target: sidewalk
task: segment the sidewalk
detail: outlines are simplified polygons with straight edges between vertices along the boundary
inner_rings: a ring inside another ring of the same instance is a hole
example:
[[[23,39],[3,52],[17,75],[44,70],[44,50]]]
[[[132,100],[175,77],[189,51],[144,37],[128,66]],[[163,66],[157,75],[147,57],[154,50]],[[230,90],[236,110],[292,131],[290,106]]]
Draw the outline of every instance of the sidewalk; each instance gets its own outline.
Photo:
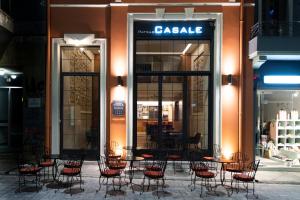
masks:
[[[53,183],[44,184],[37,193],[34,186],[28,186],[22,189],[20,194],[18,191],[17,176],[8,175],[0,175],[0,200],[52,200],[61,199],[84,200],[95,200],[104,199],[105,193],[105,186],[101,188],[100,192],[95,192],[98,188],[98,178],[83,177],[84,184],[83,185],[84,191],[80,191],[77,184],[72,187],[72,196],[70,196],[69,189],[61,189],[57,191],[53,188]],[[245,190],[238,193],[234,192],[229,198],[227,192],[224,188],[220,186],[216,188],[216,193],[208,193],[204,189],[203,198],[200,198],[200,188],[199,184],[194,191],[191,191],[189,187],[190,182],[186,180],[173,180],[168,179],[163,192],[159,187],[159,195],[160,199],[172,200],[174,199],[191,200],[195,199],[224,200],[242,200],[247,199]],[[256,188],[255,192],[258,196],[258,199],[268,200],[266,199],[275,200],[298,200],[300,194],[299,185],[281,184],[272,184],[256,183]],[[151,186],[149,191],[140,194],[142,188],[135,186],[134,188],[135,192],[133,192],[130,186],[122,186],[121,191],[114,191],[112,187],[109,188],[107,199],[126,200],[134,200],[141,199],[143,200],[158,199],[155,186]],[[141,180],[139,179],[134,179],[135,183],[140,184]],[[254,199],[254,196],[250,194],[248,199]]]
[[[78,188],[79,186],[75,184],[72,197],[67,189],[62,189],[56,192],[51,183],[43,185],[38,193],[31,188],[24,188],[21,193],[18,193],[17,170],[12,170],[9,174],[11,175],[4,175],[3,171],[0,172],[0,200],[18,200],[16,199],[33,200],[74,199],[77,200],[104,199],[105,187],[103,187],[99,193],[95,193],[98,188],[98,179],[99,173],[97,163],[92,161],[85,161],[83,167],[83,173],[84,187],[85,191],[81,192]],[[265,171],[263,168],[258,170],[256,187],[256,194],[258,194],[260,199],[281,200],[284,199],[294,200],[299,199],[300,193],[300,172]],[[177,169],[174,176],[173,166],[169,162],[166,172],[166,187],[164,192],[160,192],[159,195],[162,199],[200,199],[200,187],[199,184],[195,191],[191,191],[188,186],[190,183],[190,177],[188,173],[188,164],[185,163],[181,166],[177,163]],[[127,186],[123,186],[121,191],[113,191],[111,187],[107,199],[120,199],[124,200],[141,199],[146,200],[157,199],[156,193],[154,187],[150,187],[150,191],[140,195],[141,189],[135,188],[135,193],[133,193],[131,188]],[[203,199],[236,199],[234,200],[247,199],[245,196],[245,191],[239,193],[235,193],[230,197],[227,196],[227,191],[222,187],[217,187],[217,196],[214,194],[205,194]],[[142,171],[135,174],[134,182],[140,184],[142,180]],[[254,199],[251,195],[249,199]],[[229,178],[229,173],[226,177]]]

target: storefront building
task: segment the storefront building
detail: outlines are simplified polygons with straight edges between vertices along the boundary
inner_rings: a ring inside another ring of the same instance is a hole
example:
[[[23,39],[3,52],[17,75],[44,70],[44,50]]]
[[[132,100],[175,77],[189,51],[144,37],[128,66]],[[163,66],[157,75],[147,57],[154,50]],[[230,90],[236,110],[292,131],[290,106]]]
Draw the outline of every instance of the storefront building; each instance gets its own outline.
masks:
[[[135,153],[168,151],[172,150],[188,152],[196,148],[211,156],[215,145],[220,145],[225,156],[238,151],[246,152],[252,159],[254,155],[253,113],[253,69],[247,53],[250,34],[250,28],[253,24],[254,4],[250,1],[205,1],[197,0],[184,2],[175,0],[165,1],[100,1],[95,0],[83,1],[62,1],[50,0],[48,7],[48,55],[46,97],[46,135],[45,144],[53,154],[86,151],[88,155],[103,154],[108,145],[117,153],[126,153],[126,147],[133,147]]]
[[[253,27],[251,40],[249,42],[249,56],[252,61],[255,72],[254,87],[255,89],[254,94],[254,121],[256,140],[255,138],[256,148],[256,155],[265,158],[271,159],[279,165],[299,167],[300,149],[300,121],[298,113],[300,109],[299,101],[300,75],[299,65],[300,65],[299,43],[300,27],[299,20],[300,16],[298,12],[300,4],[299,0],[282,1],[276,0],[268,0],[264,1],[260,0],[257,3],[257,12],[256,23]]]

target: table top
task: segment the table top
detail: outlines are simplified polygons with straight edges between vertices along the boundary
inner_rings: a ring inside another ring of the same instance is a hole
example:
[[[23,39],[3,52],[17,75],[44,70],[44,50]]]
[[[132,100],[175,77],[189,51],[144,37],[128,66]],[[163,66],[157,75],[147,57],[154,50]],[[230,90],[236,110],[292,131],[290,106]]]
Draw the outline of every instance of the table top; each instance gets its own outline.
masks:
[[[145,159],[143,157],[135,156],[126,156],[124,159],[124,160],[129,161],[141,161]]]
[[[230,159],[220,158],[216,158],[208,156],[202,158],[209,161],[211,161],[221,163],[234,163],[235,161]]]

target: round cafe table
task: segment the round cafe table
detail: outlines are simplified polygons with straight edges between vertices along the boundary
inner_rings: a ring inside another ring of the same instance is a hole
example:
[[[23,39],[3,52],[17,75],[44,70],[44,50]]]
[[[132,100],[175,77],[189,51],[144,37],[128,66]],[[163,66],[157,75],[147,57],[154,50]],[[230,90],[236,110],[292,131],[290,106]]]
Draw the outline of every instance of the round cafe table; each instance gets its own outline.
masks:
[[[134,175],[134,168],[133,164],[136,160],[137,161],[139,162],[144,160],[144,158],[143,157],[135,156],[127,156],[124,158],[122,159],[129,162],[129,176],[130,184],[132,184],[132,180]]]

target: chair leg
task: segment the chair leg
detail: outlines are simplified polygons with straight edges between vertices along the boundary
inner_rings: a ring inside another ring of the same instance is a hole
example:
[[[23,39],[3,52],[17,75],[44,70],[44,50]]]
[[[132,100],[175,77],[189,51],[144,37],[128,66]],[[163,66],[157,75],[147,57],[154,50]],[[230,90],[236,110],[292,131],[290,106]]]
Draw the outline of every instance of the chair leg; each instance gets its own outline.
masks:
[[[21,192],[21,176],[19,175],[18,179],[19,177],[19,190],[17,191]]]
[[[158,191],[159,185],[159,180],[157,178],[156,182],[157,188],[157,194],[159,200],[159,195]]]
[[[144,177],[142,183],[142,192],[141,190],[140,195],[144,192],[144,188],[145,176]]]
[[[149,191],[150,185],[150,179],[148,177],[148,184],[147,191]]]
[[[107,177],[106,185],[106,189],[105,198],[107,197],[108,187],[108,179]]]
[[[203,191],[203,178],[201,178],[201,190],[200,197],[202,197]]]

